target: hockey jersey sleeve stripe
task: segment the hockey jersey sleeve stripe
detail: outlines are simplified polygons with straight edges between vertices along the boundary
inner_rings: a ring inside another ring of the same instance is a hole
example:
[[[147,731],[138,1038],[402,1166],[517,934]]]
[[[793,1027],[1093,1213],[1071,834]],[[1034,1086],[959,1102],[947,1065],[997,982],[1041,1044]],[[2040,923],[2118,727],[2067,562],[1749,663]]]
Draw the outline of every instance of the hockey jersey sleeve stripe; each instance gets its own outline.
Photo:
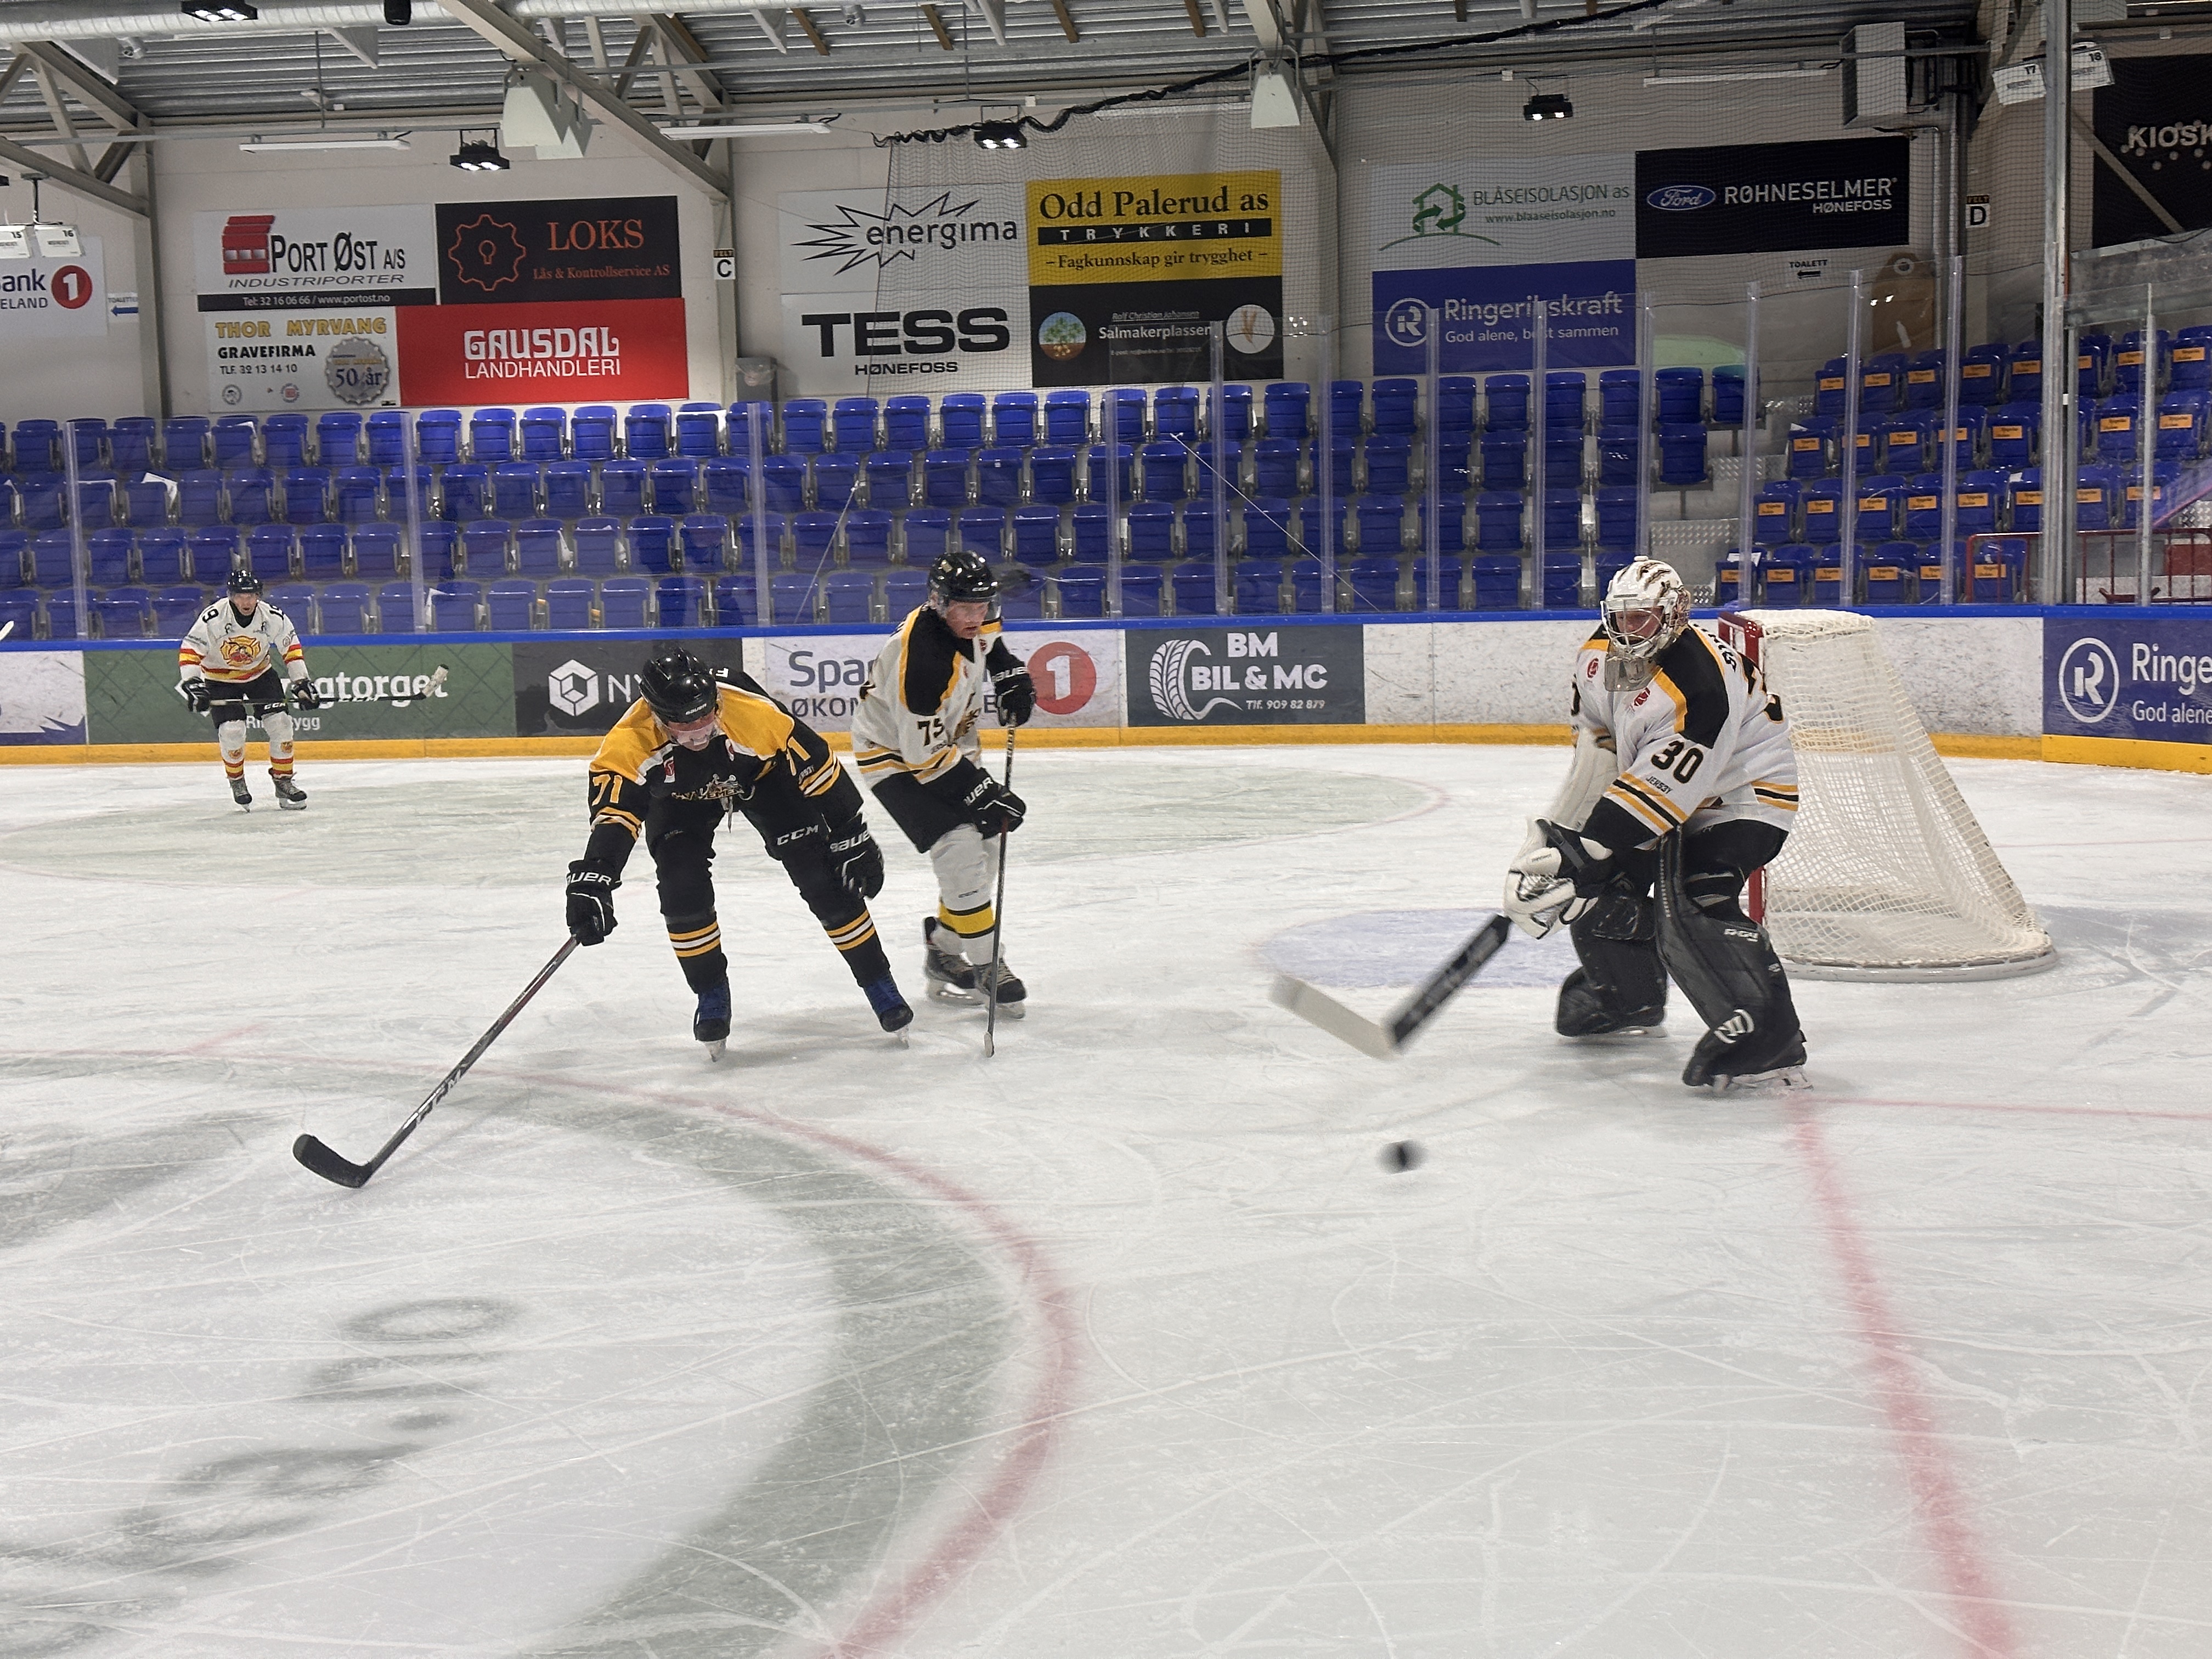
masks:
[[[848,951],[876,936],[876,931],[870,915],[864,910],[855,921],[840,928],[825,928],[825,932],[835,946],[842,951]]]
[[[610,806],[600,811],[591,821],[593,828],[605,824],[617,825],[627,830],[633,837],[641,833],[643,821],[632,812],[617,806]]]
[[[834,787],[840,775],[839,766],[833,755],[814,770],[804,775],[801,780],[801,791],[811,797],[825,793]]]
[[[1604,799],[1613,802],[1658,834],[1665,834],[1679,827],[1686,817],[1679,808],[1643,790],[1632,777],[1622,775],[1605,793]]]
[[[1753,787],[1753,797],[1764,804],[1795,811],[1800,805],[1800,798],[1796,787],[1754,781]]]

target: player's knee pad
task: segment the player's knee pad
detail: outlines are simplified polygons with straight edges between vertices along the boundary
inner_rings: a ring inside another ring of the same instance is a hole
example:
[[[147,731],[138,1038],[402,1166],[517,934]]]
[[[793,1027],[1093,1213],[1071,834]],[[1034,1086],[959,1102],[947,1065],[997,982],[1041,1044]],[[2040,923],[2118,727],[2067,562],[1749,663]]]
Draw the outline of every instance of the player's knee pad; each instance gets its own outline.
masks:
[[[295,735],[294,720],[289,714],[279,709],[271,709],[262,716],[261,723],[273,758],[283,758],[282,751],[289,751]]]
[[[1679,837],[1668,838],[1658,885],[1658,952],[1667,971],[1679,983],[1711,1032],[1727,1043],[1795,1034],[1796,1022],[1784,969],[1765,930],[1742,916],[1729,890],[1713,909],[1702,908],[1686,888]]]
[[[658,896],[661,912],[672,924],[678,919],[713,914],[715,902],[709,860],[702,838],[678,834],[665,837],[653,848]]]
[[[217,727],[218,744],[226,761],[236,761],[243,757],[246,744],[246,727],[243,719],[222,721]]]
[[[1554,1028],[1565,1036],[1589,1036],[1656,1024],[1663,1018],[1668,980],[1659,956],[1650,900],[1626,894],[1610,894],[1569,927],[1581,968],[1561,985]]]

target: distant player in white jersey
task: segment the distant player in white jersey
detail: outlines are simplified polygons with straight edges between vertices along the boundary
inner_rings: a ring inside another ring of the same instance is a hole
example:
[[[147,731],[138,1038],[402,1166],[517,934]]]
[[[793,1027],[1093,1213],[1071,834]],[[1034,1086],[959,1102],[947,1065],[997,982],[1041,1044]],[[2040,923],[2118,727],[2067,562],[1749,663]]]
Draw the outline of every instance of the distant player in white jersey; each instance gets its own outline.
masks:
[[[1797,806],[1796,773],[1787,717],[1755,666],[1689,621],[1689,598],[1671,566],[1644,557],[1619,573],[1603,598],[1601,629],[1579,651],[1573,678],[1574,757],[1565,784],[1510,867],[1504,911],[1536,938],[1567,925],[1581,965],[1562,985],[1554,1023],[1562,1035],[1583,1037],[1656,1029],[1663,1017],[1668,975],[1681,987],[1707,1026],[1682,1075],[1689,1086],[1802,1085],[1806,1048],[1784,970],[1766,935],[1739,907],[1746,878],[1780,853]]]
[[[247,571],[237,570],[228,578],[227,596],[203,612],[180,643],[179,693],[196,712],[206,713],[215,723],[222,763],[234,802],[250,811],[252,796],[244,777],[248,712],[258,713],[268,743],[270,783],[283,810],[305,810],[307,797],[295,781],[291,708],[307,709],[320,706],[295,626],[282,611],[263,601],[261,580]]]
[[[1000,723],[1018,726],[1035,712],[1031,678],[1002,638],[995,616],[996,580],[988,563],[970,550],[945,554],[929,571],[929,600],[908,616],[875,660],[853,720],[854,759],[871,788],[918,851],[931,858],[941,896],[936,915],[924,919],[925,981],[935,1000],[979,1001],[999,944],[994,906],[1000,833],[1021,825],[1025,804],[981,769],[979,732],[987,688],[994,691]],[[1001,961],[996,986],[1000,1012],[1018,1018],[1024,1011],[1026,988]]]

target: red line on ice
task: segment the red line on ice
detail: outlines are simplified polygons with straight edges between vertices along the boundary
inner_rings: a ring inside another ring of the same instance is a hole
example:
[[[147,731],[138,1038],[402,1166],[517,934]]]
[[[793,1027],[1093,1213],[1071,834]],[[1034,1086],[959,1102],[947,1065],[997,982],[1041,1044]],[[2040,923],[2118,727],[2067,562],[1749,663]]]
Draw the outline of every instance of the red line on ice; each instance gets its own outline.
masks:
[[[2141,1118],[2212,1124],[2212,1114],[2118,1107],[2046,1105],[1990,1102],[1886,1099],[1823,1095],[1822,1105],[1840,1105],[2113,1118]]]
[[[1936,1559],[1958,1623],[1974,1659],[2013,1659],[2018,1651],[2014,1632],[1968,1518],[1966,1501],[1952,1468],[1932,1404],[1920,1383],[1913,1357],[1885,1295],[1863,1236],[1858,1226],[1816,1115],[1801,1105],[1792,1109],[1794,1139],[1806,1165],[1861,1340],[1870,1352],[1879,1399],[1898,1449],[1925,1541]]]

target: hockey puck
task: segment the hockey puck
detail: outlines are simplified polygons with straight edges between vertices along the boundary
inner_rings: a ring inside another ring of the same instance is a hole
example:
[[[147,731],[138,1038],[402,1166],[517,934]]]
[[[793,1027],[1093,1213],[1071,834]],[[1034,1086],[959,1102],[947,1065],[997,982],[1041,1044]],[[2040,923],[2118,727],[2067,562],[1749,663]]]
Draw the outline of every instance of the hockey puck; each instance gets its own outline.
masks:
[[[1418,1143],[1408,1140],[1390,1144],[1382,1150],[1379,1158],[1382,1167],[1389,1173],[1404,1173],[1418,1168],[1425,1159],[1425,1152]]]

